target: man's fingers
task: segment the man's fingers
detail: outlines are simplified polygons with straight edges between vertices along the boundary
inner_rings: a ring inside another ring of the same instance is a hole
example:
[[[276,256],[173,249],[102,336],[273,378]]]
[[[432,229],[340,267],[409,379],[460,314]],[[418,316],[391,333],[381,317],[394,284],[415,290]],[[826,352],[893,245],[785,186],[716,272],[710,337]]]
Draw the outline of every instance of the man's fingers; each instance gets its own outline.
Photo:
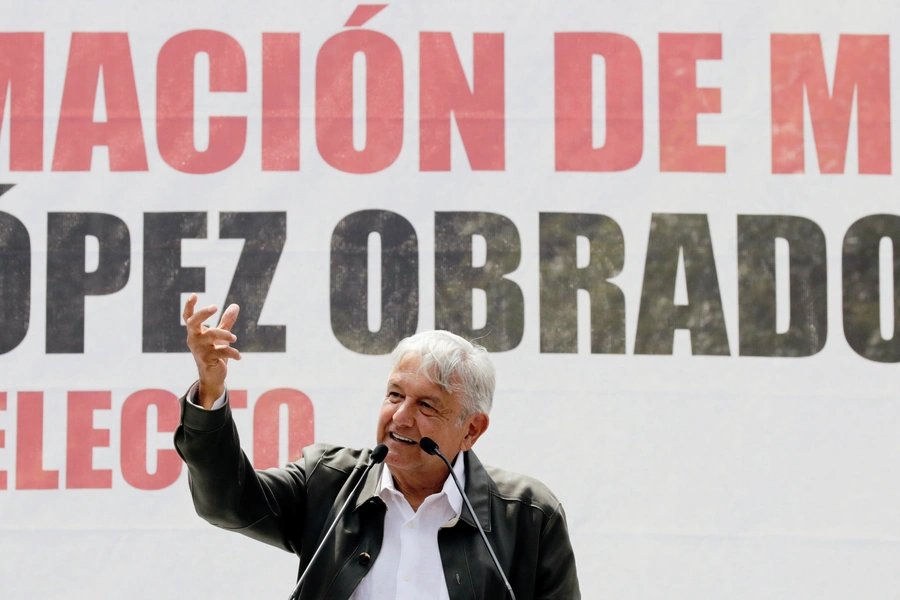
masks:
[[[230,330],[236,321],[240,310],[238,304],[231,304],[226,309],[223,314],[218,327],[225,330]]]
[[[234,343],[237,339],[235,335],[226,329],[214,328],[216,329],[208,329],[202,334],[216,341],[222,341],[228,343]]]
[[[224,359],[228,359],[241,360],[241,356],[240,352],[236,349],[230,346],[226,345],[218,345],[214,347],[218,356],[218,357]]]
[[[196,332],[202,331],[202,324],[211,316],[216,313],[218,309],[215,305],[212,305],[198,309],[189,319],[184,320],[189,330]]]
[[[194,308],[196,304],[198,298],[196,294],[192,293],[187,301],[186,301],[183,312],[183,319],[186,324],[194,313]]]

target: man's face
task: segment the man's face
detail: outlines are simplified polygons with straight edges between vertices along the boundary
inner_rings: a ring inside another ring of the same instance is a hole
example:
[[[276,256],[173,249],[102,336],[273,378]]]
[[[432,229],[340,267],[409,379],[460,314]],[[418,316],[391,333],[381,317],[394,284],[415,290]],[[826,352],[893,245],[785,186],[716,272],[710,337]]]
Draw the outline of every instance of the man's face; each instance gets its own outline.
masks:
[[[439,458],[427,454],[419,447],[419,441],[426,436],[437,442],[442,453],[450,460],[461,450],[469,450],[488,425],[487,414],[474,415],[460,422],[462,404],[457,395],[444,392],[440,386],[431,382],[418,372],[419,358],[411,357],[404,360],[390,375],[385,399],[380,413],[377,436],[378,442],[386,444],[389,452],[385,461],[390,467],[395,479],[414,481],[443,481],[448,475],[446,467]]]

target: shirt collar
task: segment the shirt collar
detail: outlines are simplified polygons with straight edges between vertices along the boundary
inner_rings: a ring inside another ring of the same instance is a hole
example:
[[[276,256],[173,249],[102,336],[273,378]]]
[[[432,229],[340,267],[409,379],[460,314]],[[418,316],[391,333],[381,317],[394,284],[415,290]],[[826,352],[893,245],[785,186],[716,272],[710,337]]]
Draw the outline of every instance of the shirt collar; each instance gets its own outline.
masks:
[[[442,490],[437,495],[445,495],[452,509],[458,517],[461,513],[463,502],[462,497],[452,477],[448,475],[446,478]],[[393,477],[387,465],[382,471],[376,494],[384,500],[388,500],[386,496],[392,493],[400,494],[395,485]],[[453,465],[453,470],[459,480],[461,486],[465,489],[466,482],[465,463],[463,452],[459,452]]]

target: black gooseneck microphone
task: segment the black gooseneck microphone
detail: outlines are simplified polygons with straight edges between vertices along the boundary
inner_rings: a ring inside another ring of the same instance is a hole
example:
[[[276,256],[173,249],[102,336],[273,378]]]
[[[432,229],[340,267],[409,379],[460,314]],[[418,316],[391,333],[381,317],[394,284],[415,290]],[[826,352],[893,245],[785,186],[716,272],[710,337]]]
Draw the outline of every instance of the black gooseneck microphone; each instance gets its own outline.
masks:
[[[516,600],[516,597],[508,580],[492,548],[468,498],[455,473],[448,459],[441,453],[437,443],[430,438],[425,437],[420,440],[420,447],[428,454],[437,456],[443,460],[447,467],[471,515],[496,567],[497,571],[499,572],[512,600]]]
[[[302,585],[314,561],[321,551],[336,525],[343,515],[351,502],[354,498],[365,480],[368,473],[375,465],[383,462],[388,453],[388,449],[386,445],[382,444],[378,444],[372,451],[369,462],[359,480],[340,509],[331,525],[324,535],[318,547],[298,580],[296,585],[291,594],[288,600],[294,600],[297,598]]]

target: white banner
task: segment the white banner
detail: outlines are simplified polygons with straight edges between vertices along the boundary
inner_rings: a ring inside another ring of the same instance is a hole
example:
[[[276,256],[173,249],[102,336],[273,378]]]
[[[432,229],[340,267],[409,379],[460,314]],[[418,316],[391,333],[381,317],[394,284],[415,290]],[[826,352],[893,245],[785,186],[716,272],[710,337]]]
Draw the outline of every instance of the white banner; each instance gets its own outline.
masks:
[[[584,598],[891,598],[898,592],[900,411],[890,373],[900,358],[900,217],[896,205],[894,126],[897,9],[888,2],[761,1],[487,3],[470,1],[360,5],[348,2],[83,2],[22,3],[5,11],[0,56],[0,597],[257,598],[287,596],[296,576],[296,558],[205,524],[192,511],[185,469],[172,446],[179,397],[197,376],[180,317],[187,294],[198,291],[201,304],[242,305],[236,332],[244,360],[231,364],[228,381],[244,449],[259,468],[284,464],[312,441],[371,448],[393,344],[419,330],[449,328],[492,349],[499,376],[490,428],[475,448],[483,462],[536,476],[551,488],[566,508]]]

